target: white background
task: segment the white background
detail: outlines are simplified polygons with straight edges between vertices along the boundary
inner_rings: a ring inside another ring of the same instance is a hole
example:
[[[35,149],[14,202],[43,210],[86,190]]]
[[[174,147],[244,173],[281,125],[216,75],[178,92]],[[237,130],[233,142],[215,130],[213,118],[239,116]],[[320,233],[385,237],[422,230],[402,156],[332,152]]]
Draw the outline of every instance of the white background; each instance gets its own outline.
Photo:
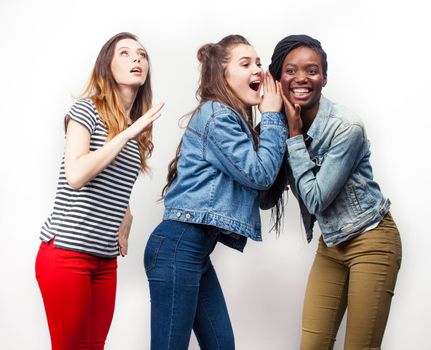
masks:
[[[63,118],[75,97],[82,92],[101,45],[119,31],[129,31],[138,35],[149,53],[152,64],[154,102],[165,101],[166,107],[154,130],[155,151],[151,160],[152,176],[141,176],[135,185],[131,200],[134,221],[128,258],[119,259],[118,294],[114,318],[105,349],[149,349],[149,293],[142,263],[143,250],[148,236],[161,219],[163,207],[157,200],[165,181],[167,165],[173,156],[183,130],[178,127],[179,118],[194,108],[198,75],[197,50],[204,43],[217,41],[227,34],[242,33],[254,45],[266,66],[277,42],[287,35],[305,33],[319,39],[328,54],[328,86],[323,90],[326,96],[358,113],[364,120],[372,146],[372,160],[376,178],[385,194],[393,203],[391,210],[401,232],[404,256],[383,345],[388,350],[431,350],[429,335],[431,329],[430,238],[430,116],[430,18],[423,1],[266,1],[262,2],[230,1],[95,1],[3,0],[0,4],[0,177],[0,233],[2,237],[0,303],[0,350],[49,349],[49,335],[41,297],[34,275],[34,262],[39,243],[38,238],[40,226],[52,209],[60,160],[64,145]],[[302,302],[308,272],[315,252],[316,243],[306,244],[296,201],[290,196],[283,235],[278,239],[268,231],[269,215],[264,213],[264,243],[249,242],[244,255],[220,245],[213,254],[213,260],[225,293],[236,337],[237,348],[241,350],[298,350]],[[342,326],[335,349],[342,349],[344,329]],[[192,339],[190,349],[199,349]]]

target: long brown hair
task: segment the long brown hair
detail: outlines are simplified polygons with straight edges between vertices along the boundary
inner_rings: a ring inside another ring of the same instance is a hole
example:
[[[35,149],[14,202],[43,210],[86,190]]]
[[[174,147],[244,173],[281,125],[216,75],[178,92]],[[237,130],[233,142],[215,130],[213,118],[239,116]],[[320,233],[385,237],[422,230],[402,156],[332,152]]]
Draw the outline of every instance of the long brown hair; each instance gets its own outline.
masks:
[[[117,84],[114,79],[111,69],[111,63],[114,55],[116,44],[123,39],[132,39],[139,42],[137,37],[133,34],[126,32],[122,32],[112,37],[105,43],[100,51],[87,84],[81,96],[83,98],[90,98],[95,105],[100,117],[107,127],[108,133],[107,141],[109,140],[127,128],[127,121],[124,109],[120,101]],[[130,112],[130,117],[132,121],[136,120],[146,112],[152,106],[152,95],[150,67],[144,84],[139,88]],[[141,134],[137,140],[141,163],[141,169],[144,173],[149,170],[147,160],[151,155],[153,150],[152,135],[152,127],[149,130]],[[148,64],[150,64],[148,54],[147,55]]]
[[[254,124],[252,108],[245,106],[228,85],[226,78],[226,69],[231,57],[231,50],[239,44],[251,45],[242,35],[229,35],[220,40],[218,43],[209,43],[204,45],[198,50],[197,57],[201,65],[199,85],[196,94],[199,104],[192,114],[202,106],[206,101],[216,101],[229,106],[236,110],[247,123],[255,141],[255,145],[257,148],[258,138],[257,134],[253,128]],[[177,176],[177,165],[180,154],[182,143],[182,139],[177,148],[175,157],[169,164],[168,168],[167,183],[162,191],[162,197],[165,195],[167,190]]]

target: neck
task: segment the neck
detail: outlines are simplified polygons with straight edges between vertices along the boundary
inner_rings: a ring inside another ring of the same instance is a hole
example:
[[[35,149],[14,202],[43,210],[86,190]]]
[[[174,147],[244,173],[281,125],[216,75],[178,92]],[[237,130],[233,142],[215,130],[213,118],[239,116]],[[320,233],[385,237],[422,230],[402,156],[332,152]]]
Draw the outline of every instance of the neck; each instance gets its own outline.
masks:
[[[120,86],[119,91],[119,95],[125,114],[127,121],[129,124],[131,123],[130,112],[136,97],[138,90],[139,89],[135,88]]]
[[[311,126],[315,118],[316,118],[319,107],[319,103],[313,105],[310,109],[306,109],[302,111],[301,112],[301,117],[303,125],[303,134],[306,134],[309,129]]]

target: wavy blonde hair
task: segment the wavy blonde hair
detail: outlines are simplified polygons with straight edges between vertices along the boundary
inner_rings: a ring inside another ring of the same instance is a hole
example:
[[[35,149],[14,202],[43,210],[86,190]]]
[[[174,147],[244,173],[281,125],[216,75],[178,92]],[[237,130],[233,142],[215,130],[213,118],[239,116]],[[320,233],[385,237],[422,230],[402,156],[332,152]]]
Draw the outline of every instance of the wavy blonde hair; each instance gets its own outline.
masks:
[[[139,42],[138,38],[133,34],[126,32],[122,32],[112,37],[105,43],[100,51],[87,84],[80,98],[88,98],[92,100],[95,105],[100,117],[107,127],[108,133],[107,141],[111,139],[122,131],[128,127],[126,116],[119,97],[118,88],[112,73],[111,64],[114,55],[116,44],[123,39],[132,39]],[[147,111],[151,108],[152,102],[151,73],[149,67],[146,79],[144,84],[139,88],[130,112],[130,118],[134,122]],[[154,147],[152,141],[152,126],[150,129],[140,135],[137,139],[141,162],[141,171],[148,172],[149,168],[147,160],[151,155]],[[148,54],[147,55],[148,64],[150,65]]]

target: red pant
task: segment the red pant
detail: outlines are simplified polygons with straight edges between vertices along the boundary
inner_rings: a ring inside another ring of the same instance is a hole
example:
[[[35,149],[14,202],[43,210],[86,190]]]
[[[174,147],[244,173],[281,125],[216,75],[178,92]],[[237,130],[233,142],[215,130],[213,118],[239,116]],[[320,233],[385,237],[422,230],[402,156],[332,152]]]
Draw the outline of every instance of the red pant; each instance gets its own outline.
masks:
[[[103,349],[112,319],[115,305],[117,263],[116,258],[107,259],[86,254],[53,247],[53,239],[48,243],[41,243],[36,260],[36,276],[42,295],[48,322],[53,350],[74,350],[79,349],[94,350]]]

